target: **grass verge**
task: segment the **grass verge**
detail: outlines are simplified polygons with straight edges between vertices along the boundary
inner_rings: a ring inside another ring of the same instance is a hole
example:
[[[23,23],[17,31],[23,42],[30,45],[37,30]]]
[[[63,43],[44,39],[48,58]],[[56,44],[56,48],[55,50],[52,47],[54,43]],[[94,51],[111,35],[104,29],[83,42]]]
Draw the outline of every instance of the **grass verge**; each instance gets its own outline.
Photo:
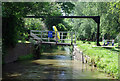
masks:
[[[87,43],[83,43],[82,41],[78,41],[79,45],[78,43],[78,47],[81,48],[79,49],[83,51],[83,54],[88,56],[91,57],[92,60],[94,60],[97,67],[99,71],[101,71],[107,73],[116,78],[118,78],[118,55],[120,51],[120,50],[115,50],[114,48],[110,49],[108,49],[100,47],[95,47],[97,48],[93,47],[92,47],[94,43],[93,42],[89,44]]]

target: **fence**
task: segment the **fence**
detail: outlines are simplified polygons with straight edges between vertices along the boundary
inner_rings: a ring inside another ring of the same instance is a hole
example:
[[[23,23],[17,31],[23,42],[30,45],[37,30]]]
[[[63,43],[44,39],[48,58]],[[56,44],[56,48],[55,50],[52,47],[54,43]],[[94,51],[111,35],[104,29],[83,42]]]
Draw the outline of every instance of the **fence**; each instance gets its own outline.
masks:
[[[30,34],[32,38],[32,39],[42,42],[50,42],[63,43],[72,43],[70,44],[76,43],[76,33],[75,32],[71,32],[59,31],[42,31],[36,30],[32,30],[31,29]]]

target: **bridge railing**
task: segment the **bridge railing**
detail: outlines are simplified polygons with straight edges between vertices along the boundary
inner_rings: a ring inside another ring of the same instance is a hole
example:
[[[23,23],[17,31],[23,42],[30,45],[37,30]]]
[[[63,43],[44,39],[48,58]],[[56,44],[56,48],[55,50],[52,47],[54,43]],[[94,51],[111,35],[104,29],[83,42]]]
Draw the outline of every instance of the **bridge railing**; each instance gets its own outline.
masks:
[[[43,31],[35,30],[31,30],[30,33],[31,37],[36,40],[38,41],[45,42],[50,42],[63,43],[72,43],[70,44],[75,43],[76,43],[76,33],[74,32],[58,31],[57,32],[53,31]],[[58,39],[58,35],[60,38],[61,39]]]

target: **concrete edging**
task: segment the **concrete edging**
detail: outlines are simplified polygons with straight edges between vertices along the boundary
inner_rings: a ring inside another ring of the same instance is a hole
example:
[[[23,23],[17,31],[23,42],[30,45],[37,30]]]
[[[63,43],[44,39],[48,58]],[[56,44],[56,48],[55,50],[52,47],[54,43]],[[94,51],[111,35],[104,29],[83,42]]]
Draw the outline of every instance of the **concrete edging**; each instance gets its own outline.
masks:
[[[82,52],[78,47],[79,46],[74,46],[73,51],[73,58],[74,60],[78,60],[82,62],[83,63],[87,63],[91,61],[91,58],[88,56],[83,54],[83,50]]]

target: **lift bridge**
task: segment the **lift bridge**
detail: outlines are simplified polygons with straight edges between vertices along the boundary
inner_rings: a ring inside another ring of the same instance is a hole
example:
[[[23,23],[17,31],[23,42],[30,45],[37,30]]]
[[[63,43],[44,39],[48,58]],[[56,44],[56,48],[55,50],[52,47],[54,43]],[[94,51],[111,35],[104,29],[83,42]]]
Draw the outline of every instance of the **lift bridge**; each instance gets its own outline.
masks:
[[[51,44],[58,45],[66,45],[70,46],[76,44],[76,32],[72,32],[60,31],[46,31],[34,30],[30,30],[30,41],[33,43],[45,44],[49,44],[53,45]],[[59,40],[58,38],[59,35]]]

